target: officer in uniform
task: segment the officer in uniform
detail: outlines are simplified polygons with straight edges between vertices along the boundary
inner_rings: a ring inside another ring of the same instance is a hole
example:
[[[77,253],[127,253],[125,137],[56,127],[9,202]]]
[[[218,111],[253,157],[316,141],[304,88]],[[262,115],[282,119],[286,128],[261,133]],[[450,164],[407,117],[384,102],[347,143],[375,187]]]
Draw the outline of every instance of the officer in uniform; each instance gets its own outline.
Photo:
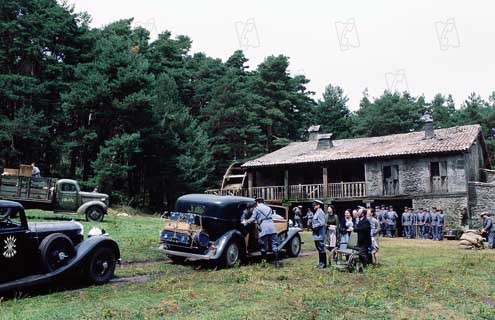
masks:
[[[438,240],[438,224],[439,216],[438,212],[436,208],[433,208],[431,216],[431,222],[432,236],[433,240]]]
[[[279,259],[278,244],[278,239],[275,225],[273,221],[273,216],[274,212],[271,208],[264,204],[264,201],[261,197],[256,199],[257,204],[253,211],[251,216],[249,219],[241,221],[241,222],[245,227],[251,223],[256,222],[258,226],[259,235],[258,239],[260,246],[260,250],[263,258],[266,254],[266,247],[267,243],[271,243],[272,252],[274,253],[275,257],[275,263],[276,267],[280,267]]]
[[[314,242],[319,255],[319,263],[315,267],[319,269],[324,269],[327,265],[325,247],[324,241],[326,236],[326,216],[322,208],[324,204],[319,200],[315,200],[312,204],[314,211],[311,228],[312,228],[312,238]]]
[[[424,209],[422,208],[420,208],[418,213],[417,216],[418,233],[419,233],[418,235],[420,239],[424,239],[425,229],[424,231],[425,217]]]
[[[406,206],[404,212],[402,215],[402,223],[404,231],[404,234],[405,238],[409,239],[411,236],[411,220],[410,213],[407,207]]]

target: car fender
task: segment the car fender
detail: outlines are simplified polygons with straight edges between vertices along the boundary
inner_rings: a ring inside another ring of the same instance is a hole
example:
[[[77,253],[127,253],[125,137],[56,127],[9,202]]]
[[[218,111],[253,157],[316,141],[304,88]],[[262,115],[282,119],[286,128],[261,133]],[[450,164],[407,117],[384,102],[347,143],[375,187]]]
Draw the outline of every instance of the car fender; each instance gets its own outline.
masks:
[[[211,259],[216,259],[220,258],[226,248],[227,245],[231,239],[237,239],[241,242],[242,248],[243,249],[245,250],[244,236],[242,234],[239,230],[230,230],[215,241],[214,245],[216,249],[212,256],[211,255]]]
[[[287,236],[284,241],[279,244],[278,249],[280,250],[284,248],[294,237],[302,231],[302,229],[297,227],[290,227],[287,232]]]
[[[92,206],[97,206],[102,208],[105,214],[107,213],[107,206],[101,201],[95,200],[91,200],[93,201],[89,201],[83,204],[77,209],[77,213],[80,214],[85,214],[87,209]]]
[[[76,246],[76,255],[67,265],[52,272],[40,275],[29,276],[5,283],[0,285],[0,292],[8,291],[21,288],[44,284],[55,281],[66,275],[74,273],[84,267],[90,258],[92,253],[96,249],[104,246],[108,246],[115,250],[116,258],[118,261],[120,258],[120,251],[117,243],[112,239],[105,235],[100,236],[96,236],[88,238]]]

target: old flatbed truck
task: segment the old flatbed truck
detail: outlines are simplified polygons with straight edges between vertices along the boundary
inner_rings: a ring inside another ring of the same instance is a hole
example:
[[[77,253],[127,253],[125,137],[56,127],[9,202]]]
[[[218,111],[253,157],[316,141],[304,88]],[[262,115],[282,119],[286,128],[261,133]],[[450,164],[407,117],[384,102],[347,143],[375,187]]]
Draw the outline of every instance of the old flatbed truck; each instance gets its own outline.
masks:
[[[109,204],[109,195],[95,192],[84,192],[80,190],[79,184],[75,180],[67,179],[46,178],[44,177],[39,178],[22,176],[16,176],[2,175],[0,178],[0,199],[5,200],[11,200],[23,203],[27,207],[44,209],[56,212],[75,212],[86,215],[86,220],[98,222],[103,221],[105,215]]]

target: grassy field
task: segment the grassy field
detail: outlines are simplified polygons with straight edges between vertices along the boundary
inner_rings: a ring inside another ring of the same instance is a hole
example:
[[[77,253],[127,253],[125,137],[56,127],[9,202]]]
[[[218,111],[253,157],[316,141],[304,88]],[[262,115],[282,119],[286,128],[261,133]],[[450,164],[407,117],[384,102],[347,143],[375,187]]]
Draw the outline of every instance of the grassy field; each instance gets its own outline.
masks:
[[[117,271],[117,282],[108,285],[56,292],[48,294],[8,300],[0,303],[0,314],[2,319],[240,319],[495,319],[495,251],[466,251],[458,249],[455,241],[436,242],[423,240],[382,239],[381,266],[367,270],[365,274],[350,274],[329,269],[321,271],[312,269],[317,260],[314,254],[284,260],[282,269],[275,269],[269,264],[255,263],[228,270],[197,269],[190,265],[173,265],[164,260],[163,256],[153,250],[157,245],[158,233],[162,224],[161,219],[146,217],[120,217],[110,216],[100,227],[104,228],[119,242],[125,263]],[[314,252],[309,233],[304,232],[304,252]],[[50,218],[54,215],[32,211],[28,213],[32,220]]]

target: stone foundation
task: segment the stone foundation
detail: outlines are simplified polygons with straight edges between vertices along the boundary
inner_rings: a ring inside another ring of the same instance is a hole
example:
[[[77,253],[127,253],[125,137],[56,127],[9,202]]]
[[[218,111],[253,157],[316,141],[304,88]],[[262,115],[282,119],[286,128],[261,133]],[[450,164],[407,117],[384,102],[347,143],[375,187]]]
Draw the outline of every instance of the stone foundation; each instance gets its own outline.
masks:
[[[468,202],[467,196],[465,193],[464,195],[440,196],[433,196],[413,197],[413,208],[421,208],[430,209],[433,207],[435,207],[443,210],[445,217],[445,227],[457,227],[468,224],[467,210]]]

